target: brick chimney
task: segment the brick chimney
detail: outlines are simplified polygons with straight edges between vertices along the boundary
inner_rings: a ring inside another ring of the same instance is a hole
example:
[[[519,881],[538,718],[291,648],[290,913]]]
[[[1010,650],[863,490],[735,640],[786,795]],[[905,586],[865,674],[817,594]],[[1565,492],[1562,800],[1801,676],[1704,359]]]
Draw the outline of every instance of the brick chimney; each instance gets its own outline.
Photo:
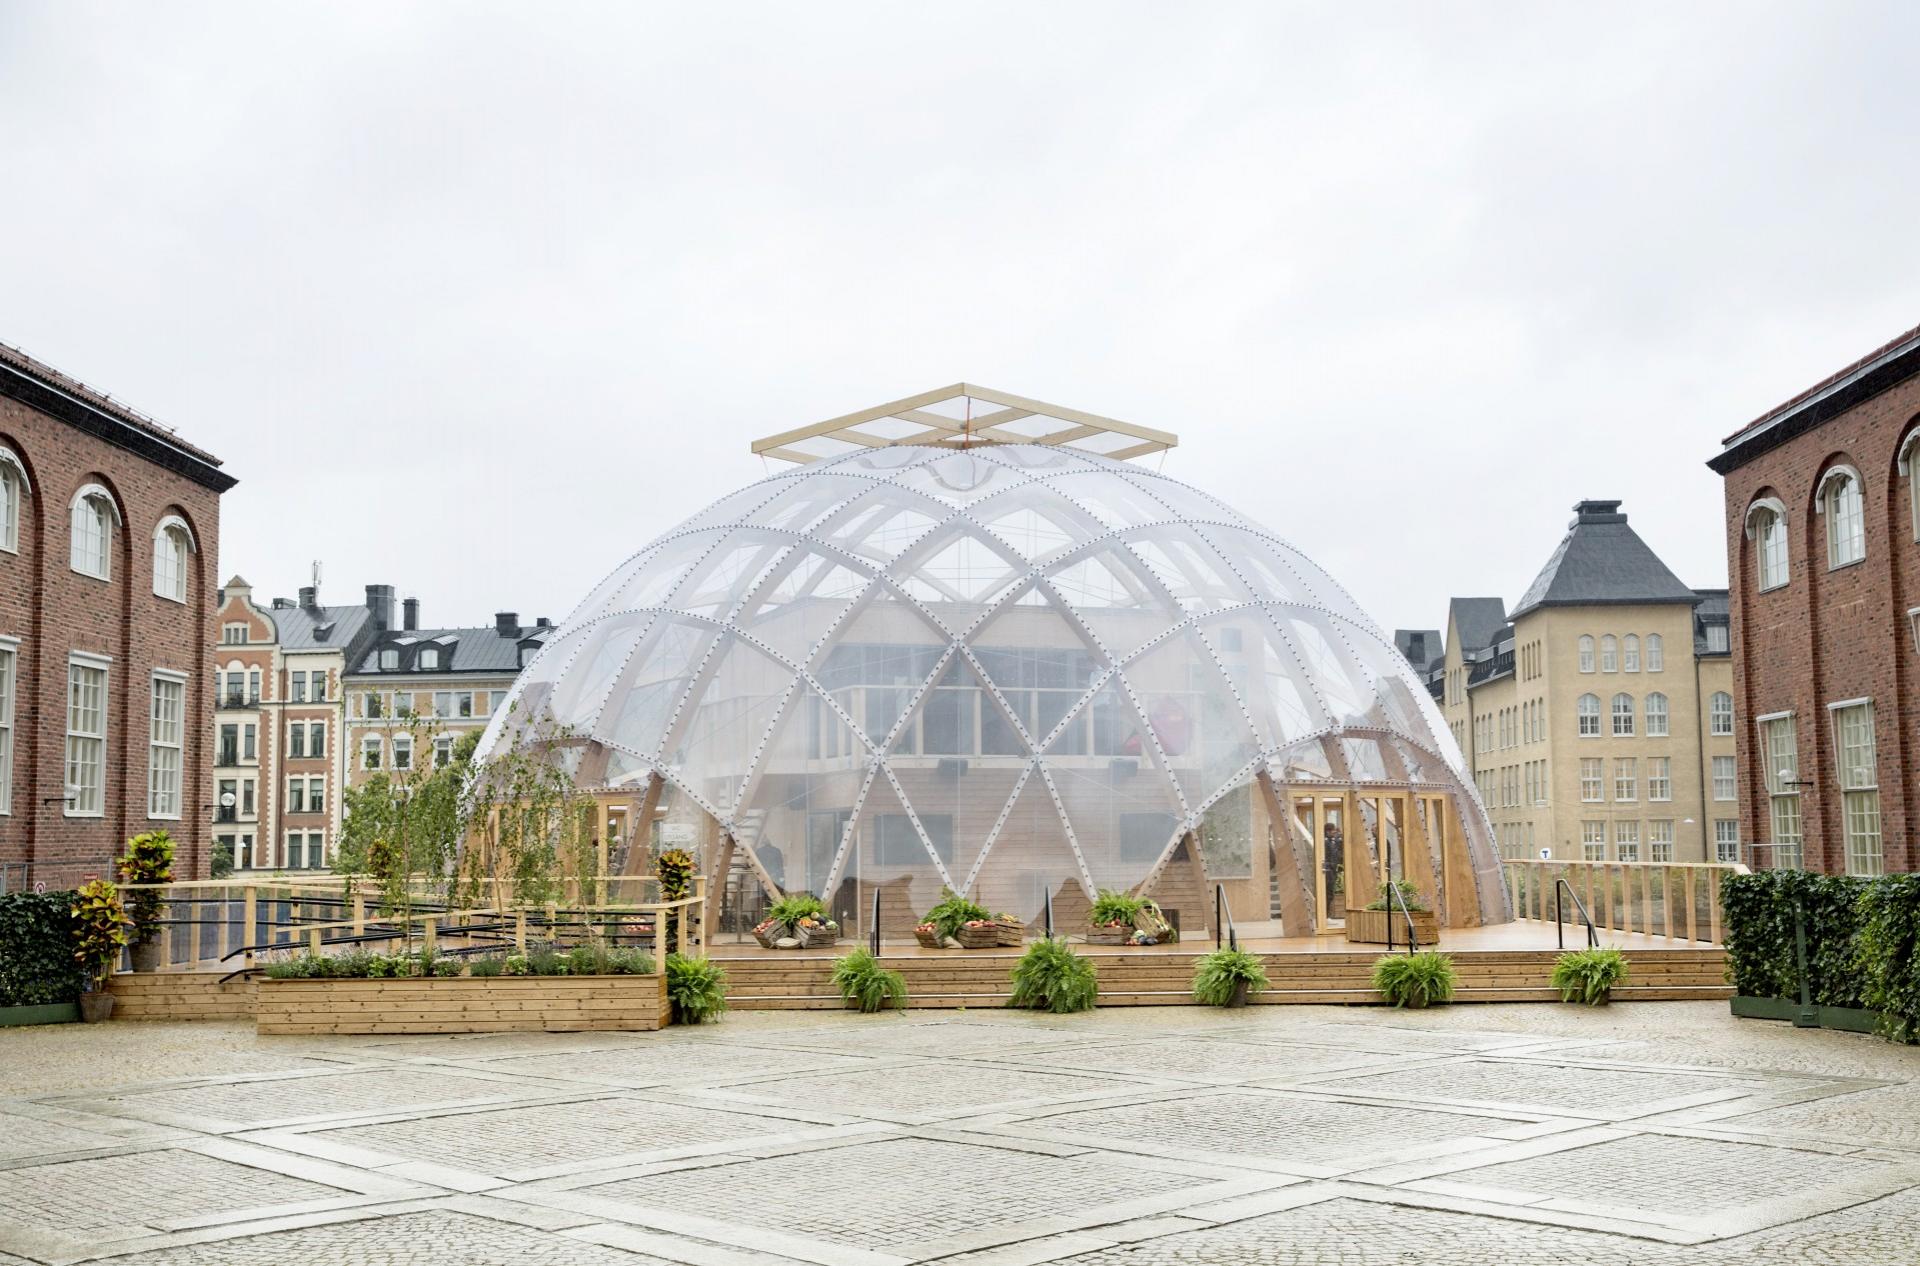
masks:
[[[403,600],[403,630],[412,631],[419,629],[419,599],[412,597]]]
[[[394,588],[390,585],[367,585],[365,589],[366,595],[366,605],[371,613],[375,625],[378,629],[385,630],[392,628]]]

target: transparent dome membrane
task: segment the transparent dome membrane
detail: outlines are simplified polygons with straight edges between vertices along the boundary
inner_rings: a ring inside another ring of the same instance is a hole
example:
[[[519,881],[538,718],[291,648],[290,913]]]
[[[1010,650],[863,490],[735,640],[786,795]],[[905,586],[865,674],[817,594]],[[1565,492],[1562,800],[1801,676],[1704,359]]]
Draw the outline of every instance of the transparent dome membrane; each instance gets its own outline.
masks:
[[[1454,744],[1421,680],[1347,593],[1294,547],[1204,493],[1123,462],[1036,445],[999,445],[965,452],[910,447],[852,452],[739,489],[630,557],[594,589],[524,674],[482,741],[483,760],[560,729],[585,738],[598,792],[655,804],[656,822],[632,857],[672,842],[696,848],[717,885],[728,868],[757,888],[814,892],[859,926],[879,893],[885,931],[899,933],[949,885],[1032,923],[1049,901],[1069,924],[1099,888],[1144,890],[1205,925],[1219,883],[1241,922],[1267,921],[1278,875],[1310,891],[1285,932],[1315,931],[1334,911],[1306,867],[1405,867],[1450,918],[1477,922],[1506,917],[1490,832]],[[1348,882],[1357,902],[1370,898],[1371,873]]]

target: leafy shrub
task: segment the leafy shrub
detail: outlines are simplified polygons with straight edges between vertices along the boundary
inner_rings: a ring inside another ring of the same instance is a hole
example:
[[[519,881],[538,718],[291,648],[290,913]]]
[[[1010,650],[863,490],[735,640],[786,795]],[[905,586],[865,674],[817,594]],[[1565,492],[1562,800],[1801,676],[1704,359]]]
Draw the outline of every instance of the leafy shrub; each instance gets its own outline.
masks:
[[[513,976],[525,976],[533,974],[528,956],[523,953],[510,953],[502,961],[502,971],[504,975]]]
[[[116,860],[116,869],[120,883],[126,885],[164,884],[172,882],[175,845],[168,832],[162,829],[140,834],[129,840],[126,853]],[[125,893],[124,900],[132,925],[129,938],[135,943],[142,943],[152,938],[159,930],[159,922],[164,904],[163,893],[153,889],[135,889]]]
[[[1106,926],[1117,923],[1131,925],[1145,904],[1144,899],[1109,889],[1100,889],[1089,911],[1089,923],[1095,926]]]
[[[537,976],[555,976],[571,974],[571,965],[569,957],[551,949],[540,949],[528,953],[525,957],[527,968],[525,974]]]
[[[1223,948],[1204,955],[1196,965],[1191,990],[1196,1001],[1208,1006],[1227,1006],[1232,1004],[1239,985],[1244,982],[1250,992],[1268,989],[1270,983],[1258,956],[1248,952],[1230,948]]]
[[[1404,900],[1408,911],[1414,913],[1425,913],[1429,910],[1418,888],[1411,882],[1404,880],[1392,880],[1379,885],[1378,896],[1363,908],[1369,911],[1399,910],[1399,904],[1392,901],[1391,894],[1396,888]]]
[[[727,974],[719,965],[706,958],[669,953],[666,958],[666,983],[673,1024],[696,1024],[717,1020],[726,1009]]]
[[[38,1006],[72,1002],[82,990],[84,974],[74,956],[74,923],[70,912],[77,895],[67,890],[42,894],[24,892],[0,895],[0,1006]]]
[[[1722,897],[1726,920],[1725,938],[1731,978],[1739,995],[1797,1000],[1801,989],[1795,938],[1795,908],[1804,912],[1808,960],[1808,994],[1814,1004],[1850,1008],[1868,1007],[1863,991],[1872,967],[1861,968],[1856,940],[1863,924],[1863,898],[1870,885],[1881,882],[1857,877],[1819,875],[1790,868],[1731,876],[1722,882]]]
[[[1596,947],[1560,954],[1551,975],[1551,986],[1560,991],[1563,1002],[1580,1002],[1590,1006],[1606,1004],[1614,987],[1626,980],[1629,970],[1628,960],[1620,949]]]
[[[502,976],[505,972],[506,958],[502,956],[489,955],[470,958],[467,964],[470,975],[477,978],[490,978]]]
[[[773,903],[768,909],[767,918],[785,928],[788,934],[803,919],[815,919],[824,921],[826,917],[825,907],[819,899],[809,894],[801,893],[787,896]]]
[[[612,950],[607,957],[605,967],[607,974],[620,975],[654,975],[657,970],[657,965],[652,955],[638,948]]]
[[[835,960],[831,979],[843,998],[863,1013],[871,1014],[889,1007],[905,1009],[908,997],[904,976],[899,972],[883,968],[867,949],[857,949]]]
[[[680,900],[691,895],[692,881],[695,871],[695,863],[693,858],[685,849],[673,848],[663,851],[655,860],[655,872],[659,883],[661,899],[665,901]]]
[[[1012,990],[1008,1006],[1044,1010],[1056,1013],[1068,1013],[1093,1009],[1097,999],[1097,973],[1091,960],[1075,952],[1063,938],[1055,937],[1033,941],[1011,971]]]
[[[446,978],[457,977],[462,973],[463,963],[458,957],[440,955],[429,959],[423,959],[422,966],[430,969],[433,976]]]
[[[132,920],[127,916],[118,888],[110,881],[94,877],[75,891],[69,908],[73,923],[73,958],[85,978],[102,986],[117,964],[122,950],[128,945]]]
[[[1452,1000],[1458,978],[1448,954],[1430,951],[1409,955],[1386,955],[1377,960],[1372,973],[1373,986],[1387,1002],[1397,1007],[1420,1008]]]
[[[921,922],[932,925],[942,940],[956,937],[960,928],[970,921],[989,919],[989,912],[985,907],[957,894],[949,887],[943,887],[940,901],[928,909]]]
[[[1879,878],[1868,884],[1859,904],[1861,916],[1857,938],[1856,961],[1862,980],[1862,999],[1867,1007],[1881,1012],[1878,1032],[1890,1041],[1909,1043],[1920,1041],[1920,874],[1910,873]]]

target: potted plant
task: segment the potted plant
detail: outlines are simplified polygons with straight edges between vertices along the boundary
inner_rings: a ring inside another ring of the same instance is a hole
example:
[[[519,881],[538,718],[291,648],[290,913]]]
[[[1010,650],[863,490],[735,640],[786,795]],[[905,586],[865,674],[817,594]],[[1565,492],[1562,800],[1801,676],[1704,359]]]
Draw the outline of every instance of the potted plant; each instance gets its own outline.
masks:
[[[916,931],[916,939],[929,948],[942,948],[950,941],[958,943],[960,930],[969,922],[989,920],[989,912],[985,907],[955,893],[951,888],[943,887],[941,900],[928,910]]]
[[[872,1014],[887,1008],[905,1009],[908,998],[904,977],[900,972],[884,969],[867,949],[856,949],[834,961],[831,980],[849,1006],[863,1013]]]
[[[1096,968],[1091,960],[1075,952],[1064,938],[1055,937],[1034,941],[1027,949],[1011,972],[1012,990],[1007,1005],[1011,1007],[1043,1010],[1055,1013],[1069,1013],[1092,1009],[1096,1004],[1098,991]]]
[[[698,1024],[717,1020],[727,1007],[726,995],[727,977],[723,968],[706,958],[669,953],[665,960],[666,989],[671,1011],[672,1024]]]
[[[1561,954],[1557,959],[1551,978],[1552,987],[1560,991],[1563,1002],[1580,1002],[1593,1007],[1609,1003],[1612,988],[1624,981],[1628,974],[1628,960],[1620,949],[1595,947]]]
[[[816,937],[816,944],[830,944],[837,937],[838,925],[833,923],[830,936],[826,925],[831,924],[821,900],[809,894],[801,893],[783,897],[768,908],[765,918],[752,930],[756,940],[765,948],[801,948],[807,943],[801,936],[801,924],[803,920],[811,921],[807,930]]]
[[[1196,1001],[1209,1006],[1239,1007],[1245,1005],[1251,990],[1267,990],[1269,981],[1259,957],[1248,952],[1230,948],[1222,948],[1203,956],[1196,966],[1191,990]]]
[[[1382,994],[1384,1000],[1394,1006],[1417,1009],[1451,1000],[1457,984],[1457,976],[1449,955],[1436,952],[1422,952],[1406,955],[1386,955],[1376,961],[1372,975],[1373,987]]]
[[[1089,927],[1085,938],[1089,944],[1123,945],[1132,942],[1136,930],[1135,919],[1145,904],[1143,899],[1109,889],[1101,889],[1089,911]]]
[[[126,890],[123,899],[130,921],[130,953],[133,971],[155,972],[163,966],[164,950],[160,918],[165,906],[164,894],[155,888],[144,886],[172,883],[175,846],[167,830],[162,829],[137,835],[128,841],[126,854],[117,859],[116,868],[121,885],[141,885]]]
[[[1378,896],[1361,909],[1350,909],[1345,912],[1345,939],[1351,943],[1374,944],[1406,944],[1410,915],[1415,945],[1433,945],[1439,942],[1439,927],[1437,919],[1417,888],[1406,880],[1390,880],[1379,885]],[[1404,914],[1399,901],[1393,899],[1396,890],[1406,906]]]
[[[114,999],[107,986],[123,949],[128,943],[131,923],[117,888],[111,881],[96,877],[77,889],[69,912],[73,922],[74,956],[87,982],[87,990],[79,999],[82,1018],[89,1022],[104,1021],[112,1015]]]
[[[693,879],[696,867],[692,855],[683,848],[669,848],[655,858],[655,870],[661,901],[668,902],[684,900],[692,895]],[[686,911],[683,907],[664,912],[661,946],[677,945],[680,922]]]

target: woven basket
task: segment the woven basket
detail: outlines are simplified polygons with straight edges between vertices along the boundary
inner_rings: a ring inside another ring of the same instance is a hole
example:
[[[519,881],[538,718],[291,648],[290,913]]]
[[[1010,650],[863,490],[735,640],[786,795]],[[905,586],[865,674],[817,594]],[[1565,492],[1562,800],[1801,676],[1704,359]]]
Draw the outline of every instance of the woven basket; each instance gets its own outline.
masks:
[[[930,927],[918,926],[915,929],[915,938],[922,947],[930,949],[942,949],[942,942],[938,930]]]
[[[984,924],[979,926],[963,926],[958,930],[956,938],[964,949],[997,948],[1001,943],[998,925]]]

